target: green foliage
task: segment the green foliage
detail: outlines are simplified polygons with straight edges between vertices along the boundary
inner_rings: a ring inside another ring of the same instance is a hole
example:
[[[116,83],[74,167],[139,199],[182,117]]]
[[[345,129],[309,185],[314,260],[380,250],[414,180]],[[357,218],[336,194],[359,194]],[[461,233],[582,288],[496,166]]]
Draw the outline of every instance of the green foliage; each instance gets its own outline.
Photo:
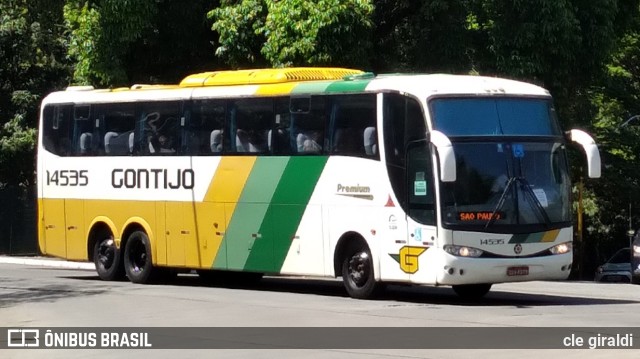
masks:
[[[267,1],[268,14],[264,26],[257,30],[268,38],[261,52],[270,63],[275,66],[308,65],[321,65],[338,64],[342,66],[358,67],[367,65],[370,45],[369,38],[369,31],[373,26],[370,16],[373,12],[373,6],[369,0],[321,0],[315,1],[299,0],[289,1]]]
[[[372,58],[374,70],[378,72],[395,72],[399,71],[426,72],[467,72],[473,69],[475,50],[471,47],[472,34],[467,27],[469,20],[473,18],[469,11],[466,0],[427,0],[423,1],[401,0],[375,0],[375,6],[374,19],[375,27],[373,31],[374,53],[377,55]]]
[[[66,58],[66,44],[61,25],[63,0],[18,0],[12,1],[0,0],[0,72],[0,169],[0,186],[28,186],[34,183],[34,152],[39,101],[49,91],[64,84],[68,75],[69,67]]]
[[[36,132],[35,128],[25,128],[23,125],[24,121],[24,117],[17,114],[14,118],[4,124],[0,130],[0,168],[7,169],[0,172],[0,188],[6,185],[21,185],[25,187],[31,186],[34,182],[34,162],[33,151],[35,146]]]
[[[221,6],[212,10],[208,13],[208,17],[213,20],[212,30],[216,31],[219,35],[219,44],[214,53],[232,67],[237,68],[249,65],[260,66],[265,62],[260,56],[262,45],[266,40],[260,30],[264,25],[267,14],[267,8],[264,0],[241,0],[234,4],[229,4]]]
[[[339,64],[341,66],[350,66],[367,65],[370,46],[369,31],[373,25],[371,18],[373,6],[369,0],[351,0],[347,1],[333,0],[310,1],[306,0],[276,1],[272,0],[243,0],[209,11],[209,17],[214,20],[212,29],[220,35],[216,55],[222,58],[233,67],[258,66],[267,63],[275,66]]]
[[[127,83],[127,77],[124,60],[130,45],[140,38],[149,25],[149,20],[156,15],[157,5],[155,1],[139,0],[97,0],[93,1],[69,0],[64,7],[64,14],[67,26],[70,31],[69,55],[77,60],[77,64],[74,74],[75,81],[84,84],[95,84],[105,86],[117,84],[122,85]]]
[[[211,5],[210,0],[191,0],[188,7],[182,2],[163,0],[150,1],[146,0],[68,0],[64,8],[64,15],[69,34],[69,54],[76,62],[74,78],[78,84],[91,84],[103,87],[110,86],[125,86],[134,82],[175,82],[187,72],[215,64],[212,56],[208,56],[211,37],[206,23],[205,8]]]

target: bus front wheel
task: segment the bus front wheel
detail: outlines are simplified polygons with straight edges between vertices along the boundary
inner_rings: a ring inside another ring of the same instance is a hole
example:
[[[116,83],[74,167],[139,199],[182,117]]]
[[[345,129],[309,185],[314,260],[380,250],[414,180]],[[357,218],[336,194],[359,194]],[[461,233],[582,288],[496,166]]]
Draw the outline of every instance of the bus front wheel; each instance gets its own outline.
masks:
[[[375,295],[381,288],[380,284],[375,281],[373,267],[373,263],[369,249],[364,245],[356,245],[346,251],[342,264],[342,277],[345,288],[350,297],[361,299],[366,299]]]
[[[121,261],[121,253],[116,246],[112,234],[105,232],[100,232],[98,235],[98,239],[94,245],[93,256],[96,272],[102,280],[111,281],[118,280],[124,278],[124,268]]]
[[[490,290],[492,285],[490,284],[469,284],[467,285],[453,285],[452,288],[457,295],[464,299],[468,299],[472,300],[475,299],[479,299],[485,296]]]
[[[151,247],[146,233],[139,231],[134,231],[129,237],[125,246],[124,261],[124,265],[126,273],[130,281],[134,283],[149,283],[152,279],[153,269],[151,253]]]

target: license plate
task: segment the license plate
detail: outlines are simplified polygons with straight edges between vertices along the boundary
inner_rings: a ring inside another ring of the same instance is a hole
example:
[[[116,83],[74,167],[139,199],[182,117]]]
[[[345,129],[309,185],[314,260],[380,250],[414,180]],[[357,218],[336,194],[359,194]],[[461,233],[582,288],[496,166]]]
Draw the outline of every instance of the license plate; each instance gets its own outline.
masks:
[[[521,276],[528,275],[529,273],[529,267],[527,266],[516,266],[512,267],[508,267],[507,270],[507,275],[510,276]]]

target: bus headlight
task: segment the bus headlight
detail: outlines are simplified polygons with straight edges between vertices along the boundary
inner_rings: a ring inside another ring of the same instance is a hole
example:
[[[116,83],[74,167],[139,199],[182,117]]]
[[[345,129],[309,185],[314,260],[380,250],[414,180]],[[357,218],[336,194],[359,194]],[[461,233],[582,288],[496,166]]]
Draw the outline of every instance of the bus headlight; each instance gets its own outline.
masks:
[[[639,256],[640,256],[640,245],[634,245],[633,248],[634,255]]]
[[[464,257],[478,257],[482,255],[483,251],[479,249],[471,247],[464,246],[448,245],[444,245],[444,249],[446,252],[455,256]]]
[[[564,254],[572,251],[572,243],[570,242],[565,242],[567,243],[562,243],[555,246],[549,249],[552,254]]]

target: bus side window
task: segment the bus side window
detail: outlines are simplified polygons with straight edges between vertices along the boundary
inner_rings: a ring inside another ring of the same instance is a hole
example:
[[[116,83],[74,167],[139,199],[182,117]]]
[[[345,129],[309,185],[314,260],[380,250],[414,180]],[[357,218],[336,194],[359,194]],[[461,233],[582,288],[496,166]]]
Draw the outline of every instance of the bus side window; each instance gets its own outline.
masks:
[[[232,108],[230,112],[230,124],[229,128],[233,131],[230,135],[233,145],[224,150],[237,153],[267,153],[270,151],[268,138],[269,134],[272,130],[275,119],[272,98],[254,98],[233,101]]]
[[[90,106],[85,105],[83,106],[74,106],[74,121],[73,138],[72,142],[75,155],[94,155],[95,148],[92,124],[90,120]]]
[[[407,187],[410,181],[412,186],[415,179],[415,173],[412,174],[413,178],[407,178],[406,163],[406,147],[409,142],[426,138],[426,126],[423,114],[419,104],[415,99],[395,93],[385,93],[383,96],[383,120],[385,148],[385,155],[387,170],[392,187],[399,201],[401,206],[405,211],[409,212],[407,206],[408,196],[407,192],[414,189],[411,187]]]
[[[425,139],[409,143],[407,150],[407,165],[408,213],[410,217],[420,223],[427,225],[436,225],[436,218],[434,188],[433,184],[434,178],[432,170],[432,159],[429,144]]]
[[[191,104],[191,109],[185,129],[187,133],[186,140],[186,144],[187,154],[194,155],[213,155],[221,153],[224,145],[224,128],[226,109],[226,104],[224,100],[194,100]]]
[[[332,117],[331,121],[332,125],[332,145],[331,152],[335,154],[340,155],[369,158],[374,159],[379,159],[377,139],[376,100],[375,94],[361,94],[357,95],[344,95],[333,97]]]
[[[325,144],[326,140],[325,131],[328,116],[327,115],[326,96],[314,96],[306,99],[307,106],[299,109],[292,108],[293,123],[292,126],[291,141],[294,145],[295,153],[306,155],[320,154],[325,152]],[[292,105],[304,105],[305,103],[302,99],[298,99],[292,102]]]
[[[73,105],[47,105],[43,111],[43,144],[46,150],[54,154],[61,156],[66,156],[70,153],[72,146],[73,126],[71,126],[71,118],[73,110]]]
[[[116,104],[96,105],[95,115],[96,113],[95,122],[98,124],[94,135],[101,145],[104,154],[109,155],[128,155],[132,153],[131,136],[134,132],[135,125],[134,108],[134,103],[120,103]]]
[[[269,150],[272,153],[279,155],[290,155],[294,152],[290,135],[292,123],[292,119],[295,115],[290,112],[290,100],[287,96],[280,98],[276,98],[274,105],[275,110],[274,119],[274,124],[273,129],[268,131],[267,139]]]
[[[141,105],[140,112],[140,118],[143,129],[142,152],[154,155],[175,155],[180,148],[182,139],[181,132],[181,102],[175,101],[173,102],[148,102]]]

